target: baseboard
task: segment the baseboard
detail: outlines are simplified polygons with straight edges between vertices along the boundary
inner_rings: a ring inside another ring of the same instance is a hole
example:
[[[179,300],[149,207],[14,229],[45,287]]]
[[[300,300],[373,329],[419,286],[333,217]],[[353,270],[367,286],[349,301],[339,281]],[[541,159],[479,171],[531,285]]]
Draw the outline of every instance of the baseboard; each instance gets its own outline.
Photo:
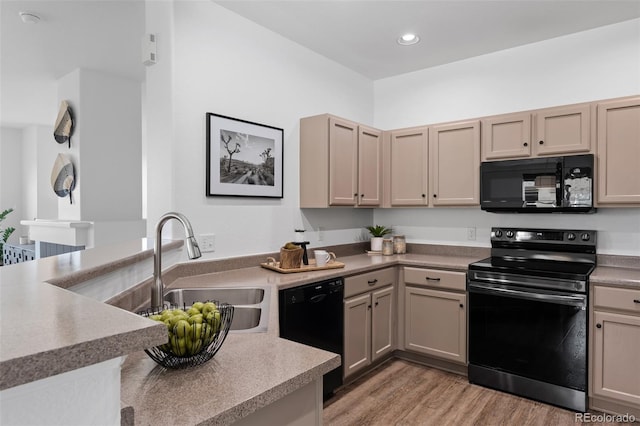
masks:
[[[588,402],[590,410],[598,411],[614,415],[626,415],[635,417],[634,421],[640,423],[640,408],[626,405],[601,398],[593,397],[589,397]],[[613,422],[616,420],[605,420],[605,422]],[[628,420],[620,420],[625,422]]]
[[[393,354],[394,357],[405,360],[446,371],[467,377],[468,373],[468,368],[466,364],[461,364],[445,360],[401,350],[396,350]]]

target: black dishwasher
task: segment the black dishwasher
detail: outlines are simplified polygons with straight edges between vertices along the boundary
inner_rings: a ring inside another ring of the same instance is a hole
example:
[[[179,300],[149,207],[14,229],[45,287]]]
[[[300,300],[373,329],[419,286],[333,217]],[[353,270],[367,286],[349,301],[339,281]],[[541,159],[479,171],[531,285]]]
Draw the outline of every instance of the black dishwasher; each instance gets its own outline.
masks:
[[[279,290],[279,315],[280,337],[339,354],[343,358],[343,298],[344,282],[342,278],[333,279],[283,290]],[[323,376],[323,399],[330,397],[335,389],[342,385],[342,365]]]

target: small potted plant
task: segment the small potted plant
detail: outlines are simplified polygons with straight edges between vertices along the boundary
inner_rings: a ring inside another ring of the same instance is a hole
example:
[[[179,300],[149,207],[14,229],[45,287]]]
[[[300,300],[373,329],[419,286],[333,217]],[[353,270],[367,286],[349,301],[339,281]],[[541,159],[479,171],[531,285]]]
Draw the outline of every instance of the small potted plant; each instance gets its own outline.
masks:
[[[384,236],[391,233],[392,229],[384,226],[377,225],[373,226],[367,226],[366,229],[370,232],[371,236],[371,251],[382,251],[382,244]]]

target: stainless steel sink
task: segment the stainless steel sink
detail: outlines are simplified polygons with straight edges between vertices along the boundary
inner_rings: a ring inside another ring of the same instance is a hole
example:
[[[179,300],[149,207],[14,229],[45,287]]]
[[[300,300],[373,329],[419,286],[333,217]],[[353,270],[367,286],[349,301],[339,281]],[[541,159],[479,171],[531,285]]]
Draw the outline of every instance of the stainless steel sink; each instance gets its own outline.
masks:
[[[177,306],[189,306],[196,302],[215,301],[234,305],[234,315],[230,330],[231,333],[252,332],[266,332],[268,325],[268,315],[270,300],[270,287],[212,287],[210,288],[188,288],[172,289],[165,293],[164,301]]]
[[[223,302],[234,305],[254,305],[259,304],[264,300],[265,292],[265,288],[249,287],[239,287],[217,288],[187,288],[170,290],[165,295],[165,301],[181,306],[185,304],[189,306],[198,301],[202,302],[212,300]]]

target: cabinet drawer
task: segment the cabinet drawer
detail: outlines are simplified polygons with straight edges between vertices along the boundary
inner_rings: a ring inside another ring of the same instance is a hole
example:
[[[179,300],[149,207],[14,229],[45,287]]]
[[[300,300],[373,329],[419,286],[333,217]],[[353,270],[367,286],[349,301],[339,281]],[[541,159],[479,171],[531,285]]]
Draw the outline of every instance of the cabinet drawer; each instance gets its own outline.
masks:
[[[380,270],[345,278],[344,299],[349,298],[348,297],[386,286],[391,285],[395,282],[395,268],[387,268],[389,269]]]
[[[404,280],[406,284],[412,284],[437,288],[443,288],[457,290],[466,290],[466,274],[462,272],[458,272],[430,269],[417,268],[409,267],[404,267]]]
[[[599,286],[594,286],[594,306],[623,310],[640,314],[640,290]]]

